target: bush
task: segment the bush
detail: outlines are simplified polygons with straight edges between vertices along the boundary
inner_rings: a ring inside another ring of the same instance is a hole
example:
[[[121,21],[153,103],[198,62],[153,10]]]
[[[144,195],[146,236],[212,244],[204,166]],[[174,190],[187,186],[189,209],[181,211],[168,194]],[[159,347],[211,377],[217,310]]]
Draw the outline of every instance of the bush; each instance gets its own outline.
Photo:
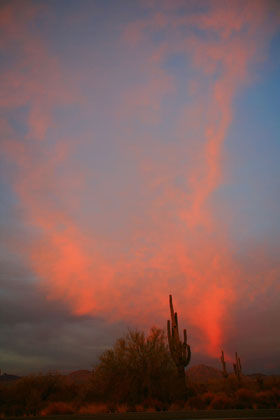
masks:
[[[249,389],[245,388],[240,388],[240,389],[236,391],[235,396],[236,394],[236,408],[240,409],[245,408],[253,408],[256,400],[256,396],[255,392]]]
[[[156,399],[150,398],[148,398],[144,400],[142,404],[138,404],[136,407],[138,412],[139,411],[146,411],[150,412],[159,411],[166,411],[168,408],[168,404],[165,403]]]
[[[163,330],[152,328],[148,336],[146,338],[143,332],[135,331],[129,332],[125,337],[118,340],[113,349],[105,352],[100,358],[100,363],[96,368],[93,375],[92,386],[92,394],[97,401],[106,401],[110,400],[117,403],[138,404],[149,398],[161,401],[169,401],[172,397],[174,390],[173,384],[176,379],[176,371],[167,346]]]
[[[277,408],[278,403],[277,398],[277,397],[273,391],[271,390],[265,390],[267,391],[262,391],[257,393],[256,395],[256,399],[257,407],[260,408]]]
[[[225,394],[219,393],[221,394],[214,395],[214,396],[209,406],[207,407],[210,409],[230,409],[235,407],[235,404],[233,399]]]
[[[206,406],[209,406],[214,398],[215,396],[216,395],[212,392],[207,392],[202,395],[202,400],[204,401]]]
[[[53,415],[59,415],[72,414],[76,411],[75,410],[72,405],[72,404],[64,402],[50,402],[45,408],[41,410],[40,415],[44,416]]]
[[[2,387],[0,392],[1,402],[1,409],[5,416],[37,415],[48,406],[48,402],[67,402],[74,401],[78,394],[76,386],[66,384],[63,376],[56,374],[49,374],[45,375],[35,375],[24,377],[20,379],[8,386]]]
[[[3,410],[6,416],[31,415],[38,415],[44,406],[46,401],[52,397],[55,398],[62,386],[62,380],[60,375],[38,375],[36,376],[30,376],[19,379],[5,390],[5,402],[3,406]]]
[[[81,407],[79,410],[79,414],[89,414],[104,413],[108,413],[109,411],[109,409],[107,405],[103,403],[94,403]]]
[[[195,396],[188,398],[187,403],[186,403],[184,408],[188,410],[189,409],[201,410],[206,408],[208,404],[206,402],[202,395],[198,395],[196,396]]]

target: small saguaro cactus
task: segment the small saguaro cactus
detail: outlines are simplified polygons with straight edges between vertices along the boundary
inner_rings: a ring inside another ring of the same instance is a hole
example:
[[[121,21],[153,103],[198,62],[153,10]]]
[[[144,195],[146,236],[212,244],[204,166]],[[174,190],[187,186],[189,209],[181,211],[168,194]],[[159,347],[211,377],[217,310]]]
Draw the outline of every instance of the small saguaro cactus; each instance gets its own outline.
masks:
[[[236,361],[237,362],[233,364],[234,372],[238,380],[239,383],[241,381],[242,369],[240,358],[240,356],[239,358],[237,352],[235,352]]]
[[[223,369],[222,374],[224,378],[227,378],[228,377],[228,373],[226,369],[226,364],[224,356],[224,353],[222,349],[221,360]]]
[[[182,343],[179,336],[178,317],[177,312],[174,313],[173,305],[172,300],[172,295],[169,296],[169,300],[171,319],[171,323],[169,319],[167,322],[168,342],[171,356],[177,368],[178,374],[181,378],[184,378],[185,383],[185,368],[190,362],[191,358],[191,354],[190,345],[187,344],[187,336],[186,329],[183,330],[184,336],[184,340]]]

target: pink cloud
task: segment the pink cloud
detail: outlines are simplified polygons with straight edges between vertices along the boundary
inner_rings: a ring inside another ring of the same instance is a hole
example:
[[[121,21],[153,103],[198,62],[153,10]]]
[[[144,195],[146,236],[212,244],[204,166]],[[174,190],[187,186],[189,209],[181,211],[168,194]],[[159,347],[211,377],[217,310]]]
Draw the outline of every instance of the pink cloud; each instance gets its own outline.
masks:
[[[263,49],[273,30],[267,22],[270,10],[264,2],[241,2],[229,3],[231,7],[221,7],[221,2],[210,2],[208,11],[184,16],[176,16],[176,7],[182,7],[183,3],[164,2],[162,8],[157,9],[159,3],[153,2],[153,8],[147,19],[128,23],[121,37],[124,47],[139,48],[139,54],[149,44],[144,62],[139,72],[143,76],[140,83],[131,83],[124,87],[118,102],[119,108],[113,110],[116,120],[127,129],[125,139],[116,138],[122,148],[130,147],[128,155],[134,161],[136,177],[141,186],[132,199],[141,198],[139,208],[133,215],[127,214],[127,229],[120,238],[101,237],[72,216],[79,205],[79,194],[85,190],[89,197],[88,206],[94,211],[94,193],[85,178],[86,169],[79,174],[71,172],[67,165],[81,145],[88,149],[95,133],[87,133],[88,137],[62,137],[53,146],[47,135],[54,125],[54,110],[59,105],[82,104],[84,108],[90,107],[78,85],[69,83],[82,77],[65,68],[58,57],[51,53],[42,39],[30,32],[29,23],[40,10],[36,7],[26,7],[21,17],[16,6],[10,5],[4,7],[1,22],[6,40],[1,46],[20,45],[21,51],[14,68],[1,74],[1,106],[7,109],[28,105],[27,133],[23,139],[19,139],[7,123],[2,122],[7,138],[3,144],[4,155],[13,161],[18,172],[14,179],[14,189],[25,212],[25,222],[39,233],[31,247],[26,250],[31,266],[40,280],[40,286],[49,299],[66,301],[76,315],[88,314],[102,316],[109,320],[121,319],[146,326],[165,320],[168,315],[167,299],[170,292],[174,295],[182,324],[200,329],[206,340],[196,347],[213,356],[219,354],[225,335],[225,326],[230,317],[230,309],[239,295],[236,280],[242,270],[233,260],[230,240],[225,229],[211,211],[208,201],[212,194],[223,182],[222,161],[224,144],[233,116],[235,96],[246,83],[250,83],[252,67],[263,54]],[[164,101],[167,96],[176,95],[176,81],[162,65],[173,53],[181,53],[190,60],[194,73],[193,80],[187,79],[192,102],[181,107],[175,118],[174,135],[178,141],[165,144],[151,134],[141,135],[135,127],[136,123],[151,127],[157,127],[164,123]],[[165,36],[153,44],[150,35],[165,31]],[[185,190],[177,186],[174,180],[178,174],[183,178]],[[82,74],[90,85],[94,76],[89,69]],[[201,37],[197,29],[206,31],[209,36]],[[274,283],[275,272],[268,277]]]

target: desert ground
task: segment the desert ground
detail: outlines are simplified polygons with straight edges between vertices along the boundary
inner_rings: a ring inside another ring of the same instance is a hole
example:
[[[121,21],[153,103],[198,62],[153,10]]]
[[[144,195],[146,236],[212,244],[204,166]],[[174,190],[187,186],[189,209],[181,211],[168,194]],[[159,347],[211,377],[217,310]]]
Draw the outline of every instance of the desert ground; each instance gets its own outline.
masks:
[[[257,410],[212,410],[208,411],[202,410],[193,411],[167,412],[155,412],[149,413],[147,412],[117,413],[86,415],[41,416],[36,417],[36,419],[53,420],[61,419],[62,420],[104,420],[183,420],[202,419],[206,420],[225,419],[229,420],[242,419],[257,419],[259,420],[280,419],[280,409],[259,409]],[[18,420],[20,417],[10,417],[9,420]],[[29,417],[24,417],[24,419],[35,419],[31,416]]]

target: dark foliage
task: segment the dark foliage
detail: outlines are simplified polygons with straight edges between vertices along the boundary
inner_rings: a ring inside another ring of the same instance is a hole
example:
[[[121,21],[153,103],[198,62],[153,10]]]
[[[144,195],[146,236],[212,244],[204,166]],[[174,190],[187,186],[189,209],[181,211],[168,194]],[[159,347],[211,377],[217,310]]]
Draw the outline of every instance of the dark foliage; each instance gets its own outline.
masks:
[[[125,337],[118,340],[113,349],[105,352],[100,359],[100,363],[94,371],[93,375],[92,386],[97,400],[103,399],[123,403],[141,403],[147,399],[155,399],[161,401],[170,401],[174,393],[174,382],[176,379],[176,370],[171,358],[167,347],[163,330],[153,328],[147,338],[143,332],[135,331],[129,332]]]
[[[77,395],[77,390],[75,386],[66,384],[62,375],[52,374],[45,375],[29,376],[20,379],[9,386],[2,386],[0,389],[0,413],[7,416],[38,415],[49,401],[73,401]]]
[[[217,377],[205,382],[193,381],[187,376],[187,397],[184,401],[178,397],[178,377],[176,367],[170,356],[163,330],[153,327],[148,335],[138,331],[131,331],[116,342],[113,348],[104,352],[92,373],[87,375],[85,381],[73,381],[73,375],[65,376],[54,374],[31,376],[18,379],[5,384],[0,382],[0,417],[13,416],[69,414],[73,413],[88,414],[111,412],[173,410],[192,409],[231,409],[280,408],[280,382],[279,377],[262,377],[261,386],[257,378],[242,376],[242,388],[235,375],[229,375],[227,379]]]

